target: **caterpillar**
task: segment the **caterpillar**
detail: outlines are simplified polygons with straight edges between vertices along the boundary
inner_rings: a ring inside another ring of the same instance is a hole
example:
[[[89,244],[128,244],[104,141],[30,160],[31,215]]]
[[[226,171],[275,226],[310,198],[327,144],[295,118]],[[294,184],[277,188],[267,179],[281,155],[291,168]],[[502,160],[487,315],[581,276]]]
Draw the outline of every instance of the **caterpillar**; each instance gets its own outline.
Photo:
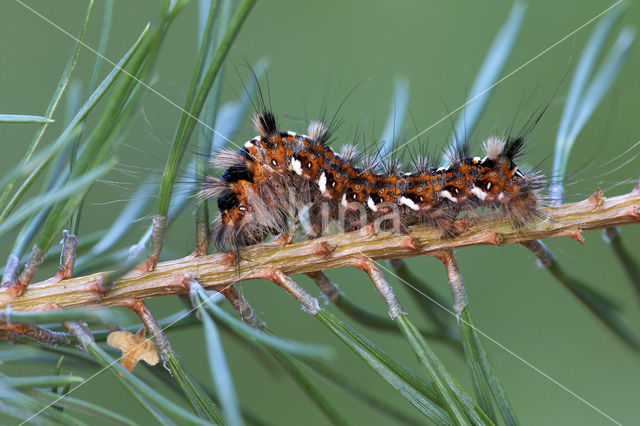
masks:
[[[532,217],[541,216],[539,191],[544,187],[545,178],[537,173],[522,172],[515,163],[522,153],[525,140],[543,114],[530,118],[516,136],[490,137],[482,143],[484,156],[469,157],[467,142],[448,152],[449,166],[436,168],[424,155],[412,160],[412,171],[400,171],[399,161],[371,157],[359,162],[356,147],[347,144],[338,154],[328,145],[333,131],[321,122],[310,122],[306,135],[279,131],[275,117],[270,111],[261,111],[254,116],[252,122],[258,134],[237,151],[223,149],[213,159],[213,165],[224,170],[220,178],[207,176],[200,193],[203,198],[217,198],[219,213],[212,226],[212,240],[221,249],[239,248],[260,242],[271,236],[289,234],[291,225],[305,212],[308,216],[307,236],[313,238],[325,234],[330,223],[336,223],[346,232],[357,230],[370,224],[382,229],[394,229],[405,233],[411,225],[427,223],[438,228],[444,237],[450,237],[462,231],[457,219],[461,212],[482,207],[497,209],[517,227],[525,225]]]

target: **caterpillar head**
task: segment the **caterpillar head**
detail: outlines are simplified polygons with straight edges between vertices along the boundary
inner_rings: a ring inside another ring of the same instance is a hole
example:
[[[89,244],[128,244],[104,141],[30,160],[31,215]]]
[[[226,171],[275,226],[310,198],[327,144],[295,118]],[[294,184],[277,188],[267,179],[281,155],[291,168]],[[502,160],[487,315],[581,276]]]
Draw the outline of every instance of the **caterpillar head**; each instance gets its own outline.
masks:
[[[268,236],[279,233],[286,226],[286,218],[279,209],[272,210],[257,196],[255,184],[247,181],[240,181],[232,183],[227,183],[227,189],[218,196],[219,217],[214,221],[211,237],[217,247],[224,250],[229,249],[237,249],[260,242]]]

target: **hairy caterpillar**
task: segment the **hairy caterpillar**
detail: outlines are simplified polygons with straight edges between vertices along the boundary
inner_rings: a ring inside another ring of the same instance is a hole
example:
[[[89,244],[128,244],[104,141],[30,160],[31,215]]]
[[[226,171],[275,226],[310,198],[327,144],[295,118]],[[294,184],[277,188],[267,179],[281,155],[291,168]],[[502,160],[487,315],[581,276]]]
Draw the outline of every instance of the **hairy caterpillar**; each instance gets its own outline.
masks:
[[[415,158],[412,171],[402,172],[396,160],[370,159],[359,165],[354,147],[349,145],[336,154],[328,145],[331,131],[320,122],[310,122],[307,135],[278,131],[276,119],[271,112],[263,111],[254,116],[253,123],[258,135],[249,141],[237,152],[223,150],[213,160],[214,166],[225,169],[221,178],[207,177],[200,194],[205,198],[217,198],[220,213],[213,226],[212,239],[221,249],[238,248],[259,242],[270,236],[288,234],[291,223],[297,220],[302,211],[308,212],[310,225],[305,233],[312,238],[324,234],[329,223],[336,222],[346,231],[357,230],[369,224],[382,228],[405,232],[410,225],[425,223],[437,226],[445,237],[461,231],[456,221],[460,212],[481,207],[497,208],[517,226],[523,225],[532,217],[540,214],[538,193],[545,179],[537,173],[524,173],[514,163],[522,151],[524,141],[543,114],[530,118],[518,135],[504,138],[492,137],[483,142],[484,157],[469,157],[466,143],[449,153],[450,164],[446,167],[433,167],[426,157]]]

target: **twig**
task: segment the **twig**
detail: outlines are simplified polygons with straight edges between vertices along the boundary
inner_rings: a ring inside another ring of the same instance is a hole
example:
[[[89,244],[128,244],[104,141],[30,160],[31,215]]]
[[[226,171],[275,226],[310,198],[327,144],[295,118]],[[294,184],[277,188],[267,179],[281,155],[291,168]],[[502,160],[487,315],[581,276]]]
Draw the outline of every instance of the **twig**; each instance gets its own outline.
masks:
[[[343,294],[338,287],[325,273],[320,271],[305,274],[310,277],[316,284],[321,291],[323,296],[326,298],[326,303],[336,303],[342,298]]]
[[[87,346],[95,341],[86,323],[79,321],[68,321],[62,323],[64,327],[68,330],[71,335],[75,337],[83,351],[87,352]]]
[[[10,303],[12,299],[21,295],[25,290],[35,275],[47,255],[41,249],[34,245],[28,261],[18,279],[15,283],[1,289],[0,290],[0,304],[5,304]]]
[[[60,264],[58,273],[56,276],[62,280],[68,279],[72,277],[76,258],[76,252],[78,240],[76,235],[64,230],[63,233],[62,249],[60,257]]]
[[[281,270],[273,268],[265,268],[260,273],[259,278],[263,278],[273,282],[282,288],[300,302],[302,310],[314,316],[321,310],[317,299],[313,297],[308,293],[293,280],[282,272]]]
[[[228,300],[245,323],[252,328],[261,329],[265,329],[266,325],[263,320],[259,318],[248,302],[241,293],[236,291],[233,286],[229,286],[220,291]]]
[[[164,362],[167,362],[170,356],[174,355],[174,352],[168,339],[163,331],[163,330],[151,312],[144,303],[143,301],[135,299],[129,299],[121,303],[121,305],[133,311],[138,315],[145,327],[149,335],[155,344],[157,350]]]
[[[3,274],[2,279],[0,286],[9,285],[13,283],[19,271],[20,265],[20,258],[14,254],[10,254],[7,259]]]
[[[150,253],[147,259],[140,265],[140,269],[144,271],[153,271],[156,266],[162,250],[165,231],[168,219],[164,216],[157,215],[153,217],[152,227],[152,231],[150,239]]]
[[[13,344],[16,344],[20,342],[21,337],[19,334],[12,331],[0,329],[0,340],[3,340]]]
[[[26,287],[31,281],[39,269],[40,266],[43,262],[46,256],[46,255],[38,246],[33,246],[31,254],[29,259],[25,267],[20,275],[16,284]]]
[[[393,289],[384,277],[382,273],[371,259],[366,257],[361,257],[353,260],[353,266],[367,273],[380,295],[386,303],[389,315],[393,321],[401,314],[404,313],[401,306],[396,297]]]
[[[584,230],[599,229],[640,222],[640,193],[632,193],[607,199],[596,196],[580,202],[542,210],[550,219],[534,223],[523,229],[514,229],[508,221],[491,215],[478,218],[462,235],[449,239],[442,239],[438,230],[427,226],[411,228],[411,235],[383,232],[373,235],[365,230],[329,236],[279,247],[256,245],[243,250],[241,260],[236,264],[230,261],[227,253],[196,257],[191,256],[161,263],[151,272],[134,270],[119,278],[110,291],[101,292],[99,284],[106,272],[66,280],[62,282],[50,279],[29,287],[20,297],[8,299],[0,297],[0,309],[11,303],[14,310],[33,310],[53,303],[63,308],[74,306],[112,306],[130,298],[140,299],[162,295],[188,293],[184,275],[197,271],[201,284],[208,289],[221,290],[227,285],[240,281],[264,277],[264,269],[275,268],[283,275],[312,272],[353,265],[354,259],[365,257],[375,260],[431,255],[437,252],[476,245],[513,243],[568,235],[574,237]]]
[[[457,264],[450,251],[444,251],[432,255],[442,261],[445,267],[451,292],[453,300],[453,306],[456,317],[459,320],[461,314],[464,308],[468,305],[468,301],[462,279]]]
[[[458,342],[457,331],[455,333],[449,325],[449,316],[447,312],[440,309],[435,309],[437,304],[444,306],[448,304],[444,299],[431,289],[423,277],[418,278],[409,268],[406,262],[402,259],[392,259],[389,262],[401,284],[409,283],[418,290],[410,292],[416,303],[422,307],[422,311],[429,317],[436,327],[440,330],[440,334]]]
[[[46,344],[55,344],[68,345],[70,342],[64,333],[52,331],[47,329],[31,325],[21,324],[8,324],[0,324],[0,329],[10,333],[14,333],[18,335],[25,335]]]

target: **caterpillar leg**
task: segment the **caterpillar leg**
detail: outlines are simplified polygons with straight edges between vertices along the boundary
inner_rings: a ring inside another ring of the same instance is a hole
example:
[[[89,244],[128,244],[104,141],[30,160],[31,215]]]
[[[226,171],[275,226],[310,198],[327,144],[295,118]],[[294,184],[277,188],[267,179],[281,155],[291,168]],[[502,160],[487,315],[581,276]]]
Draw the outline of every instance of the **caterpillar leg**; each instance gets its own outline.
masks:
[[[283,232],[277,235],[275,239],[264,244],[265,246],[276,247],[282,247],[292,242],[297,232],[297,225],[291,225]]]
[[[371,218],[371,222],[376,230],[386,230],[395,233],[406,234],[410,233],[410,229],[403,219],[399,210],[394,205],[391,204],[387,205],[377,205],[377,211]]]
[[[446,239],[455,237],[466,230],[466,226],[463,226],[465,222],[463,221],[456,220],[459,210],[452,207],[447,208],[440,208],[430,211],[424,221],[436,226],[440,232],[441,238]]]
[[[305,234],[311,239],[317,238],[328,233],[329,224],[337,218],[337,208],[325,200],[319,200],[312,203],[308,208],[307,226],[305,228]]]

